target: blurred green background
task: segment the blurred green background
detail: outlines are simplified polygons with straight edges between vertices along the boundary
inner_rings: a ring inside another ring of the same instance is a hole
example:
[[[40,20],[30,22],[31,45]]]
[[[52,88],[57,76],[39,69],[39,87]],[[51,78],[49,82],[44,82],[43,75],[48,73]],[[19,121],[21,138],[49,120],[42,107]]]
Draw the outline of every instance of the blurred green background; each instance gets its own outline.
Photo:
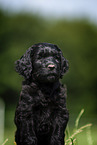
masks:
[[[76,118],[81,109],[84,108],[85,112],[81,120],[81,125],[88,123],[93,123],[92,130],[92,136],[94,144],[95,145],[97,144],[96,136],[97,134],[97,93],[97,34],[97,25],[93,22],[91,22],[87,19],[74,19],[68,20],[64,18],[58,19],[46,19],[41,16],[34,14],[25,13],[27,12],[12,14],[7,12],[1,9],[0,12],[0,99],[4,100],[5,106],[5,126],[4,139],[8,138],[10,140],[6,143],[9,145],[13,145],[15,132],[14,117],[15,109],[18,101],[21,88],[22,77],[17,74],[14,69],[14,62],[21,57],[30,46],[36,43],[42,42],[46,42],[51,43],[58,45],[61,49],[64,55],[64,57],[68,59],[70,68],[68,73],[63,77],[62,82],[67,85],[68,98],[67,99],[67,106],[69,110],[70,114],[70,118],[69,125],[72,130]],[[88,143],[83,139],[79,140],[79,145],[85,145]],[[81,134],[82,138],[85,137],[85,132]]]

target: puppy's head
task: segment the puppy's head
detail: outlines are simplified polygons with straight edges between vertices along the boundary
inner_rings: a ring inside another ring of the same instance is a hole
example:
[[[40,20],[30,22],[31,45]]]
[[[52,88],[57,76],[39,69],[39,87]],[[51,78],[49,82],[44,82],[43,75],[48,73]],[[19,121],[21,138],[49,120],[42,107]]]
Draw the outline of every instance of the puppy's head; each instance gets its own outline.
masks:
[[[26,51],[26,52],[20,59],[16,61],[16,70],[20,75],[24,76],[25,79],[31,80],[33,79],[37,81],[38,82],[46,83],[47,82],[55,82],[61,78],[68,69],[68,61],[64,58],[60,49],[55,45],[48,43],[39,43],[34,45]]]

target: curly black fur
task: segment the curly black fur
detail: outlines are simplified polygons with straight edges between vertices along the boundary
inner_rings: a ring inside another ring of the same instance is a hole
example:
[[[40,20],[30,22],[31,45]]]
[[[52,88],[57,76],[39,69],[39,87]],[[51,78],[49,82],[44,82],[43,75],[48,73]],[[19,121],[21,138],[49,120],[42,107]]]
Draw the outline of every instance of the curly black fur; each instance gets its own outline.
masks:
[[[17,105],[15,116],[15,123],[17,127],[15,138],[17,145],[64,145],[64,138],[65,134],[64,133],[68,120],[69,117],[68,112],[66,108],[66,89],[59,81],[59,80],[64,74],[68,69],[68,61],[64,58],[60,49],[55,45],[47,43],[39,43],[34,45],[26,51],[26,53],[20,58],[21,59],[16,61],[16,71],[25,78],[25,81],[23,82],[22,89],[18,106]]]

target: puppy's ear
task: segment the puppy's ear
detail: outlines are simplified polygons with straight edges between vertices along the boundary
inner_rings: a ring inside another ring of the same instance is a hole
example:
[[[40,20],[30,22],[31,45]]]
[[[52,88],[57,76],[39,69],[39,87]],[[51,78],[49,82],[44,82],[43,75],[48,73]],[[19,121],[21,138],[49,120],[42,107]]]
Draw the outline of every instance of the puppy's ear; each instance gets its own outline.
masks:
[[[62,54],[61,55],[61,69],[60,78],[62,78],[65,72],[66,73],[68,71],[69,67],[68,60],[64,58]]]
[[[62,78],[65,72],[66,73],[68,71],[69,67],[68,60],[65,59],[60,48],[56,45],[53,45],[56,47],[60,54],[61,58],[61,67],[60,78]]]
[[[16,72],[17,72],[21,75],[26,79],[29,79],[31,76],[32,69],[31,56],[33,49],[33,45],[32,47],[28,49],[24,55],[18,60],[15,62],[15,66]]]

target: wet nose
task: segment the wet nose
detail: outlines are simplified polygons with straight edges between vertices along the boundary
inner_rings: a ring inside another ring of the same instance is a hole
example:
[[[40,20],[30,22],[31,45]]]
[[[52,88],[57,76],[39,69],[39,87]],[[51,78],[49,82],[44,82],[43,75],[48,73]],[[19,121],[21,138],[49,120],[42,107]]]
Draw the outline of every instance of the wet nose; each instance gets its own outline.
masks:
[[[49,64],[47,67],[51,70],[53,70],[55,67],[55,65],[53,64]]]

